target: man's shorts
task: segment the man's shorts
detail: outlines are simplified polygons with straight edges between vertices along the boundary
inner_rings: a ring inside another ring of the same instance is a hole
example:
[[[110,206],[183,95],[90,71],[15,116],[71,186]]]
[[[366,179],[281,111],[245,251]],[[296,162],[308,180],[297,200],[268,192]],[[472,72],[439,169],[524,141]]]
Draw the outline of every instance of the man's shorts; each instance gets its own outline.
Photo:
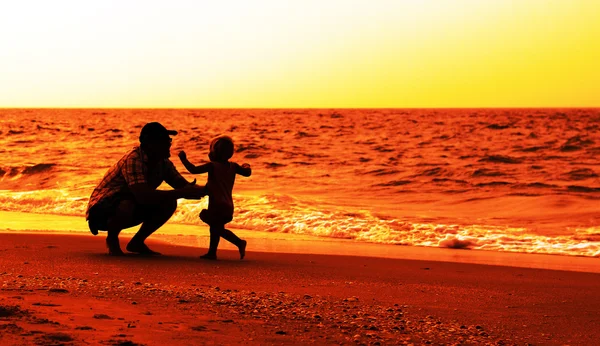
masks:
[[[89,210],[88,223],[90,230],[94,235],[100,230],[105,232],[107,229],[108,220],[114,216],[121,202],[127,200],[133,200],[133,196],[124,196],[117,194],[104,199],[100,201]],[[148,215],[154,211],[157,206],[151,205],[142,205],[135,203],[133,219],[131,223],[128,227],[131,227],[142,223],[146,219]]]

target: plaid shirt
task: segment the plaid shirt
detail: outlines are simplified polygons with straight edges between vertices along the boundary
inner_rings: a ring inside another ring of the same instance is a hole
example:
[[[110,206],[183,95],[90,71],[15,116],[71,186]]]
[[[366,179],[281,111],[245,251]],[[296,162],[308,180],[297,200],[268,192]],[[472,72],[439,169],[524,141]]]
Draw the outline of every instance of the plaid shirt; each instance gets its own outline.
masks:
[[[161,160],[156,167],[148,167],[148,157],[140,147],[135,147],[130,152],[125,155],[113,166],[109,169],[99,184],[94,190],[90,198],[86,212],[86,221],[89,217],[89,212],[92,207],[107,198],[115,196],[118,194],[130,195],[129,186],[141,183],[145,183],[153,189],[158,188],[163,181],[175,188],[188,183],[177,170],[172,162],[168,159]]]

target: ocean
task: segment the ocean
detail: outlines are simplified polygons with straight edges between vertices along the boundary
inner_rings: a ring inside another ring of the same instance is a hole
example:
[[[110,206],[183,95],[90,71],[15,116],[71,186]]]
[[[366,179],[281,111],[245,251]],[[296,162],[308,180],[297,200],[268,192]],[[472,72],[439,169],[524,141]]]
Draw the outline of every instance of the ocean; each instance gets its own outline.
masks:
[[[0,210],[44,214],[84,216],[88,198],[108,168],[137,143],[140,129],[148,121],[158,121],[180,133],[172,139],[171,159],[187,179],[205,183],[206,176],[191,176],[176,157],[179,150],[185,150],[191,162],[196,164],[207,160],[209,140],[224,133],[234,138],[236,149],[233,161],[250,164],[254,170],[251,178],[238,177],[234,190],[235,213],[231,228],[282,234],[299,234],[364,242],[403,245],[600,257],[600,165],[596,157],[600,150],[600,109],[0,109]],[[202,225],[197,214],[208,205],[206,198],[200,201],[180,200],[178,210],[169,223]]]

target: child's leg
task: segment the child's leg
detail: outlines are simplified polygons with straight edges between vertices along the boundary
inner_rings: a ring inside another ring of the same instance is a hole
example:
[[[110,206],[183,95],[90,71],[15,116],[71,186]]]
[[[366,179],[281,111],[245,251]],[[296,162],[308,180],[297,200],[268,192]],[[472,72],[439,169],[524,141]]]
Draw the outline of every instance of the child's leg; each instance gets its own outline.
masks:
[[[227,229],[223,228],[221,231],[221,235],[222,237],[238,247],[240,254],[240,259],[243,259],[245,255],[245,251],[247,242],[243,240],[236,235],[231,231]]]
[[[201,258],[206,259],[216,259],[216,254],[220,238],[220,234],[219,225],[215,225],[214,221],[211,215],[207,209],[203,209],[200,213],[199,216],[202,221],[209,225],[210,238],[209,243],[209,247],[208,252],[204,255],[200,256]]]
[[[236,235],[231,231],[227,229],[223,228],[221,231],[221,237],[222,237],[231,243],[239,247],[242,242],[242,240]]]
[[[207,255],[208,255],[212,257],[216,257],[217,250],[224,225],[211,225],[209,230],[210,232],[210,238],[209,249]]]

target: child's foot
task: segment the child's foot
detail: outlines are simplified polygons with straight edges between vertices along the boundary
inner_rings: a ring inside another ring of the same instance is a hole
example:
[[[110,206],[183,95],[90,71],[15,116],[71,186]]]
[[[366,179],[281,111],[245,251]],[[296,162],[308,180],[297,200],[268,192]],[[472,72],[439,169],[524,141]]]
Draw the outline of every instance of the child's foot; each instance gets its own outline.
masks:
[[[208,253],[199,257],[202,259],[211,260],[217,260],[217,258],[216,254],[212,254]]]
[[[245,253],[247,242],[246,240],[242,240],[241,245],[239,247],[240,258],[241,260],[244,259],[245,255]]]

